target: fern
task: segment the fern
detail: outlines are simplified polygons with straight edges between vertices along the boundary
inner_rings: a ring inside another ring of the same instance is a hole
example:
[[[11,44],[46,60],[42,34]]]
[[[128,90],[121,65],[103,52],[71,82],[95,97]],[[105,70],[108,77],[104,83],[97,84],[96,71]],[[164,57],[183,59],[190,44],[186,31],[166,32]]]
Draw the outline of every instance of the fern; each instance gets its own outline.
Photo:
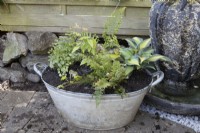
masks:
[[[107,20],[104,27],[104,31],[103,36],[106,35],[115,35],[118,31],[121,24],[125,9],[125,7],[121,8],[117,9],[119,10],[115,10]]]
[[[102,36],[103,36],[105,42],[104,45],[105,48],[110,48],[119,47],[119,42],[118,44],[117,37],[115,35],[118,31],[120,27],[122,20],[125,10],[125,7],[119,9],[114,11],[111,15],[112,16],[108,18],[104,27],[104,31]]]

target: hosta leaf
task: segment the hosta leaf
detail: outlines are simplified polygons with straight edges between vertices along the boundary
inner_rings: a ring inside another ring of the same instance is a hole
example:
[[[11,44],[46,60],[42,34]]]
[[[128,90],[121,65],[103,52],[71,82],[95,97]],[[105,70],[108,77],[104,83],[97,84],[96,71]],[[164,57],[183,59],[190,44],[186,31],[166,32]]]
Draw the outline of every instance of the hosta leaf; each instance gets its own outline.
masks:
[[[138,37],[133,37],[132,41],[133,39],[133,42],[135,42],[137,46],[143,41],[143,39]]]
[[[154,62],[159,60],[164,61],[171,62],[171,60],[167,57],[166,57],[162,55],[156,54],[152,56],[145,60],[148,62]]]
[[[137,46],[134,42],[133,43],[131,39],[125,39],[130,47],[135,48],[136,50]]]
[[[150,45],[151,41],[151,39],[150,38],[145,40],[139,44],[139,50],[141,50],[148,47]]]
[[[121,48],[120,51],[121,55],[126,59],[130,59],[132,55],[131,51],[129,49],[125,48]]]
[[[140,63],[142,63],[148,58],[144,56],[143,57],[139,57],[140,59]]]
[[[154,53],[154,49],[150,48],[146,48],[142,50],[139,52],[139,55],[146,56],[152,55]]]
[[[156,70],[156,67],[152,65],[148,65],[144,67],[151,69]]]
[[[138,57],[134,56],[129,60],[128,61],[128,65],[138,65],[139,67],[139,61]]]

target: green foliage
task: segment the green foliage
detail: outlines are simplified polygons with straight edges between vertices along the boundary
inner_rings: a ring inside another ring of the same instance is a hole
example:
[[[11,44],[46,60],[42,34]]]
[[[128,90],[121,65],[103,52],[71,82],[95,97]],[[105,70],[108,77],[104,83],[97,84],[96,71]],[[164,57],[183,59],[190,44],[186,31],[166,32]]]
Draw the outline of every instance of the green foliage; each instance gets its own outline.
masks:
[[[57,70],[63,81],[69,79],[68,83],[86,83],[91,85],[95,90],[94,96],[95,96],[98,105],[100,102],[101,96],[105,93],[105,89],[112,88],[116,89],[116,92],[123,94],[125,93],[124,89],[119,85],[123,80],[127,78],[128,69],[125,67],[126,65],[120,62],[120,54],[119,50],[120,46],[118,42],[117,37],[113,34],[116,34],[120,25],[125,8],[121,8],[115,11],[108,20],[105,26],[105,30],[103,35],[105,42],[104,44],[98,44],[98,37],[89,33],[80,33],[72,32],[58,39],[49,53],[50,53],[49,59],[50,63],[50,67],[57,69]],[[89,74],[83,75],[78,75],[78,73],[72,70],[69,70],[69,67],[77,62],[80,62],[80,65],[84,65],[89,67],[91,71]],[[59,88],[63,88],[63,86],[68,84],[59,85]],[[69,78],[65,78],[67,74],[68,72]]]
[[[105,30],[103,36],[105,43],[102,44],[98,44],[98,37],[89,33],[82,33],[72,32],[64,36],[59,38],[55,43],[53,47],[50,51],[49,59],[50,63],[50,67],[57,69],[58,72],[62,80],[66,80],[65,84],[57,86],[60,88],[64,88],[64,86],[71,84],[88,84],[92,86],[95,90],[94,95],[96,100],[97,106],[100,102],[100,100],[106,89],[114,89],[117,94],[121,94],[122,98],[125,94],[125,89],[119,84],[123,81],[129,77],[133,70],[137,69],[148,68],[150,64],[148,63],[160,60],[166,60],[168,59],[160,55],[153,55],[153,49],[150,48],[150,39],[144,40],[140,38],[127,39],[129,46],[128,48],[121,47],[115,35],[118,31],[125,8],[121,8],[113,13],[111,18],[109,18],[105,26]],[[69,67],[78,62],[83,66],[87,66],[90,70],[90,72],[82,75],[80,75]],[[68,73],[68,79],[67,75]]]
[[[119,47],[119,44],[116,36],[115,35],[118,31],[119,28],[121,24],[125,9],[125,7],[123,8],[119,8],[119,9],[114,11],[109,18],[108,18],[104,27],[104,32],[102,36],[103,36],[105,42],[104,45],[105,48],[110,48]]]
[[[118,31],[119,28],[121,24],[125,9],[127,8],[124,7],[122,8],[117,9],[119,10],[115,10],[107,20],[104,27],[104,33],[102,34],[107,35],[115,35]]]
[[[76,44],[76,40],[81,37],[81,34],[74,32],[67,34],[64,36],[62,36],[55,42],[53,47],[49,52],[50,55],[49,56],[50,67],[53,68],[57,69],[59,76],[63,77],[60,79],[65,80],[66,78],[66,73],[68,72],[69,66],[75,63],[76,62],[81,60],[81,58],[80,54],[72,52]]]
[[[119,58],[113,58],[113,55],[116,55],[120,53],[113,54],[115,53],[110,53],[110,51],[103,47],[101,51],[96,51],[96,54],[94,55],[91,53],[89,54],[94,56],[83,55],[83,59],[81,63],[82,65],[86,65],[93,70],[93,71],[84,78],[81,78],[85,80],[86,79],[92,83],[91,85],[95,88],[95,92],[94,94],[97,102],[97,106],[99,104],[101,97],[100,95],[104,94],[105,89],[110,88],[119,88],[120,86],[119,84],[127,77],[126,73],[126,69],[124,66],[124,64],[120,63]]]
[[[77,50],[82,49],[80,50],[84,53],[83,54],[91,53],[89,54],[95,55],[96,53],[96,51],[98,39],[95,35],[91,35],[90,33],[83,33],[80,38],[77,39],[76,44],[76,45],[73,49],[72,53],[76,52]]]
[[[129,68],[129,73],[134,70],[145,69],[155,69],[154,64],[151,62],[155,62],[159,60],[164,61],[170,62],[170,59],[164,56],[158,54],[154,54],[154,51],[150,45],[151,40],[150,39],[142,40],[144,39],[137,37],[135,37],[131,39],[125,39],[127,42],[129,46],[129,47],[125,48],[127,47],[120,48],[120,52],[124,60],[125,64],[130,67],[131,66],[133,67],[131,71],[131,68]]]

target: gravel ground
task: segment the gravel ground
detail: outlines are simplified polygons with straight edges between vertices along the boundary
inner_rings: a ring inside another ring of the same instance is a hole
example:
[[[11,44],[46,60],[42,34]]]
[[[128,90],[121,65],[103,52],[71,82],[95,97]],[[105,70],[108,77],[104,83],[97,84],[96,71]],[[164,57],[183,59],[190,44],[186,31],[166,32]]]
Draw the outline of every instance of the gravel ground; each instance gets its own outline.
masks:
[[[154,107],[151,106],[146,104],[142,104],[140,108],[140,110],[147,112],[151,114],[153,114],[159,116],[160,118],[164,118],[175,122],[182,125],[186,126],[193,129],[194,131],[199,132],[200,132],[200,116],[190,116],[178,115],[172,114],[162,111],[159,110]]]

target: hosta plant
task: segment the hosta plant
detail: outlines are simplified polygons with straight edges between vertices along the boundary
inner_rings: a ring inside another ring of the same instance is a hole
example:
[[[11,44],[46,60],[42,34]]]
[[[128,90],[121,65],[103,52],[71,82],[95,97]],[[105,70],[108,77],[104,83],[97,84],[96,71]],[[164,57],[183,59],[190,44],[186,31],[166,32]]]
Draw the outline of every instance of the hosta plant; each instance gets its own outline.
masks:
[[[128,66],[129,66],[130,70],[130,71],[142,69],[156,69],[154,63],[152,62],[155,62],[159,60],[163,61],[170,62],[170,59],[162,55],[158,54],[154,54],[155,51],[154,50],[151,46],[151,40],[150,38],[143,40],[144,39],[137,37],[135,37],[131,39],[124,39],[127,41],[128,45],[128,47],[124,47],[120,48],[120,53],[123,58],[124,63]]]

